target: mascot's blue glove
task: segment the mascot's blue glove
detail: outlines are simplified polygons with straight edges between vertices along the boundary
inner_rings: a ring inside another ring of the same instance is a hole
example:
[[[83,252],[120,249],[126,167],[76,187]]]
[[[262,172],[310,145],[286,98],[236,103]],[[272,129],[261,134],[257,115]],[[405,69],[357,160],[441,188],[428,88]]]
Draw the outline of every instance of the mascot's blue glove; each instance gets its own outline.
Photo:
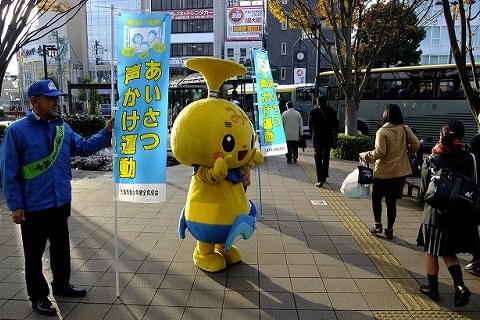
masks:
[[[251,208],[249,215],[243,214],[238,216],[233,224],[230,232],[227,238],[225,245],[225,251],[228,251],[235,242],[241,239],[247,239],[251,237],[253,233],[256,228],[257,216],[257,211],[256,207],[253,202],[249,200]]]
[[[187,227],[186,225],[185,212],[185,208],[184,208],[181,213],[179,220],[179,235],[181,239],[185,239],[185,231]]]

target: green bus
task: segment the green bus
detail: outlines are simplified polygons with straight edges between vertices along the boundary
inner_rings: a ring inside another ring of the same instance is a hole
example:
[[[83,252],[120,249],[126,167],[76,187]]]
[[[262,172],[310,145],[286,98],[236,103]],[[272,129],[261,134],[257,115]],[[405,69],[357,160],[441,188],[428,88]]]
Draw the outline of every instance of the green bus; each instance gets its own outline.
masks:
[[[357,125],[359,133],[368,135],[374,139],[376,132],[382,125],[382,115],[385,105],[390,103],[399,105],[401,107],[405,123],[416,130],[418,138],[423,140],[425,150],[429,150],[438,142],[440,128],[446,120],[453,119],[461,120],[465,127],[465,138],[466,142],[479,131],[474,117],[469,107],[455,64],[441,65],[414,66],[373,69],[367,83],[357,114]],[[345,97],[341,88],[337,83],[333,71],[320,73],[320,84],[325,87],[329,105],[337,111],[342,129],[345,123]],[[478,71],[480,75],[480,66]]]

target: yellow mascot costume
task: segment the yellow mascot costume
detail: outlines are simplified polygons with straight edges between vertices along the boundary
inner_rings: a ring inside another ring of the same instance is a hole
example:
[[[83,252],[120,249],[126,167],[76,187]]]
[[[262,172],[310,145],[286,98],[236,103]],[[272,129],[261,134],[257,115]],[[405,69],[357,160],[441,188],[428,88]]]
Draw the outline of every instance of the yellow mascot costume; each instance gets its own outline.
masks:
[[[179,234],[183,240],[187,229],[198,242],[193,254],[194,263],[203,270],[210,272],[217,272],[225,269],[227,264],[233,264],[241,261],[240,251],[232,244],[239,239],[248,239],[253,233],[256,226],[257,213],[255,205],[247,199],[242,183],[241,169],[250,169],[263,163],[263,157],[260,151],[254,149],[255,133],[249,119],[243,110],[231,102],[217,98],[218,91],[223,82],[231,76],[246,74],[246,68],[235,62],[209,57],[199,57],[186,60],[186,67],[202,73],[206,81],[209,91],[208,97],[191,103],[180,112],[172,128],[171,143],[173,154],[178,161],[187,166],[193,166],[194,170],[189,189],[185,208],[182,211],[179,223]]]

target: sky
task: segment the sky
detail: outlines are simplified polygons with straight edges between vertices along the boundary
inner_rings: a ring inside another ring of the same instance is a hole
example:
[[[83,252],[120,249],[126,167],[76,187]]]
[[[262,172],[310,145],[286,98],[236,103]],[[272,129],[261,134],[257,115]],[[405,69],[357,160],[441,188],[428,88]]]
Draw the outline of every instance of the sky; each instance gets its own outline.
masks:
[[[7,69],[7,73],[8,72],[11,74],[17,74],[18,76],[18,70],[16,57],[13,57]]]

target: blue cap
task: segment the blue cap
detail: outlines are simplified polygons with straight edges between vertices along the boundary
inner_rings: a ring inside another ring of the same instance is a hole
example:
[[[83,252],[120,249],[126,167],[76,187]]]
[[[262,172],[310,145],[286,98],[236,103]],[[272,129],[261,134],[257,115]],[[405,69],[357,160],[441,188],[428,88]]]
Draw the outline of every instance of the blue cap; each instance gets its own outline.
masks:
[[[27,94],[29,98],[31,97],[43,95],[45,96],[52,97],[64,96],[68,95],[58,90],[52,80],[47,79],[45,80],[41,80],[37,81],[30,85],[28,89]]]

